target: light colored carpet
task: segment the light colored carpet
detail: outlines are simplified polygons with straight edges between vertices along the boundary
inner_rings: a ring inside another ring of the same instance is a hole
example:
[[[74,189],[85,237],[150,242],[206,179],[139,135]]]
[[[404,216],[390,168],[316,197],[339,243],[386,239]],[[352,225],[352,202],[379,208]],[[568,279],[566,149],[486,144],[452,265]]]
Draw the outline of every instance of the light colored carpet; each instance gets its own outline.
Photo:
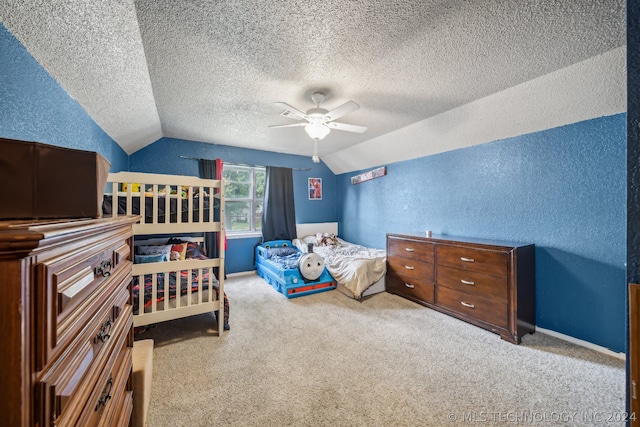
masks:
[[[360,302],[350,299],[335,290],[288,300],[255,274],[231,277],[224,283],[230,303],[230,330],[220,338],[214,332],[214,316],[207,314],[159,324],[137,335],[136,339],[155,339],[152,395],[148,423],[150,427],[177,426],[393,426],[516,425],[595,425],[622,426],[620,419],[625,409],[625,378],[624,361],[539,333],[527,335],[519,346],[508,343],[492,333],[387,293],[376,294]]]

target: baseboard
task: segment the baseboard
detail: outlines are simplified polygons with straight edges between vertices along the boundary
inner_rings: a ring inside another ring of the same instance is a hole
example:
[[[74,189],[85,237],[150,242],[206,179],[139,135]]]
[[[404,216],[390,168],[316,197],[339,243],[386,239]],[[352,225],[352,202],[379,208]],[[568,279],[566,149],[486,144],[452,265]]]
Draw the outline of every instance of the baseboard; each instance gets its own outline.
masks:
[[[231,273],[227,274],[227,278],[232,277],[237,277],[250,275],[254,275],[256,274],[256,270],[249,270],[251,271],[247,271]]]
[[[601,346],[563,334],[536,326],[536,333],[542,333],[580,346],[594,350],[619,359],[624,360],[626,359],[626,355],[623,353],[615,352],[611,350]]]

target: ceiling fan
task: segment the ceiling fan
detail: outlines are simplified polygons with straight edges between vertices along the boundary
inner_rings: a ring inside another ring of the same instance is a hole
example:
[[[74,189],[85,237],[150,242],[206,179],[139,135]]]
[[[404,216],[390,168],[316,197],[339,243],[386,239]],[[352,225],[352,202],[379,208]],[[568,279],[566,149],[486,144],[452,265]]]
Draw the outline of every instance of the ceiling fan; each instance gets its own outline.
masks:
[[[334,120],[338,119],[360,108],[358,104],[352,101],[349,101],[330,111],[320,107],[320,105],[325,99],[324,93],[320,92],[316,92],[312,94],[311,98],[316,107],[309,109],[306,113],[293,107],[286,103],[282,102],[276,102],[275,104],[286,109],[280,115],[297,120],[306,120],[306,122],[283,125],[272,125],[271,128],[278,128],[304,126],[307,133],[314,141],[314,152],[313,161],[318,163],[317,148],[317,142],[325,137],[329,134],[331,129],[360,133],[366,131],[367,127],[336,122]]]

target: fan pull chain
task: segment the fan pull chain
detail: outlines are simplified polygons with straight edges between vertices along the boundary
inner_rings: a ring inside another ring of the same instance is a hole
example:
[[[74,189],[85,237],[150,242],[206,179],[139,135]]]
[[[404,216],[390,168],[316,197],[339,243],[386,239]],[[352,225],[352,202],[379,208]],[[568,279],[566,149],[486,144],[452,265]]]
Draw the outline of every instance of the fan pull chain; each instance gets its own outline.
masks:
[[[314,140],[314,150],[312,160],[315,163],[319,163],[318,151],[318,147],[317,140]]]

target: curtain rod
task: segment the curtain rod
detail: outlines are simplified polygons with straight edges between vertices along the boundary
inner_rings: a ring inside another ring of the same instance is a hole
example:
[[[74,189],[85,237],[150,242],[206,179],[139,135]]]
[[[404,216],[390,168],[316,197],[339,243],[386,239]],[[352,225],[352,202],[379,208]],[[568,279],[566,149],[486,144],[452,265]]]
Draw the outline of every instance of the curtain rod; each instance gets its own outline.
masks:
[[[226,162],[226,163],[235,165],[240,166],[244,166],[251,167],[260,166],[267,167],[270,165],[254,165],[241,163],[233,162]],[[180,157],[185,159],[202,160],[216,160],[214,159],[207,159],[184,156],[181,155]],[[312,169],[310,168],[291,168],[292,170],[299,171],[308,171]]]

